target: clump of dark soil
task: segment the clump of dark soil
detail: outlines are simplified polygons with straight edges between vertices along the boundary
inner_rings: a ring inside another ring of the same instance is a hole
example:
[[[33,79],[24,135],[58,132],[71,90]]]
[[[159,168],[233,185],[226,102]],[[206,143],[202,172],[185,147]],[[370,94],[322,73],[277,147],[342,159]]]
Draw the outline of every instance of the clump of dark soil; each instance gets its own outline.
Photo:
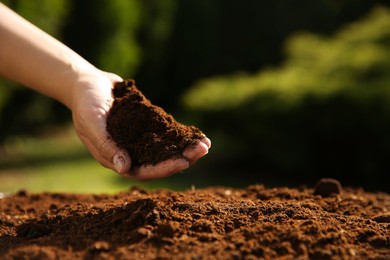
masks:
[[[117,144],[121,148],[127,151],[132,161],[132,167],[137,167],[150,164],[155,165],[160,162],[168,159],[180,157],[186,147],[196,144],[205,136],[199,129],[193,126],[188,126],[178,123],[171,115],[167,113],[161,108],[152,104],[137,88],[133,80],[127,80],[115,84],[113,91],[114,102],[107,119],[107,130],[111,137]]]
[[[390,195],[385,193],[368,193],[360,189],[344,188],[340,193],[326,196],[315,195],[315,189],[267,188],[261,185],[254,185],[244,189],[235,189],[223,187],[179,192],[167,190],[148,191],[138,188],[114,195],[85,195],[44,193],[40,194],[19,193],[0,200],[0,254],[3,259],[198,259],[273,259],[277,258],[290,259],[390,259]]]

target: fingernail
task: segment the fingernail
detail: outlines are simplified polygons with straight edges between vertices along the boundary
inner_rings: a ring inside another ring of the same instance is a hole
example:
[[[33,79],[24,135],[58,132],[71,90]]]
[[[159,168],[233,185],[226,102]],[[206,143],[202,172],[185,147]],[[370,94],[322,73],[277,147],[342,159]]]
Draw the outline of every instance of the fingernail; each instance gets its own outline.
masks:
[[[202,142],[205,144],[207,144],[205,145],[209,148],[211,148],[211,140],[205,136],[201,141]]]
[[[115,168],[118,173],[122,173],[123,167],[124,169],[125,161],[123,156],[119,154],[115,154],[113,161],[114,165]]]

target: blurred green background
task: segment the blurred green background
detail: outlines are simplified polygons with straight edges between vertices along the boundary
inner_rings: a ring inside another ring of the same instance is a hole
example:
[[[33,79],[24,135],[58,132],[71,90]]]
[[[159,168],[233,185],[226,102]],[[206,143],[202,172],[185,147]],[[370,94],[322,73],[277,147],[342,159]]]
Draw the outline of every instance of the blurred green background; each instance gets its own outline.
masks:
[[[159,187],[177,189],[218,185],[241,187],[254,183],[262,183],[268,186],[312,186],[321,177],[337,178],[345,186],[358,186],[368,190],[390,192],[390,4],[386,1],[358,0],[276,0],[272,1],[194,0],[83,0],[7,0],[2,2],[36,25],[62,41],[99,68],[117,73],[124,78],[134,78],[138,86],[152,102],[163,107],[181,122],[198,126],[212,139],[213,146],[208,155],[183,173],[162,180],[140,183],[125,179],[102,167],[94,161],[78,140],[72,128],[70,112],[60,104],[14,83],[0,79],[0,192],[14,192],[20,189],[32,191],[100,192],[116,192],[136,185],[151,188]]]

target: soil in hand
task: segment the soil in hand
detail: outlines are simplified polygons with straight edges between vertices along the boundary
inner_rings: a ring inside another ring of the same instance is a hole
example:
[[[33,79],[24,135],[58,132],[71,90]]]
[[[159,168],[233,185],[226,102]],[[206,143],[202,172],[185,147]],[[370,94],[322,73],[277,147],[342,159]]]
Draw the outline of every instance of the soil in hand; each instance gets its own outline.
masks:
[[[383,193],[368,193],[360,189],[345,188],[341,191],[318,195],[318,190],[303,188],[299,189],[285,188],[266,188],[261,185],[254,185],[244,189],[233,189],[224,187],[178,192],[167,190],[148,191],[138,188],[114,195],[83,195],[46,193],[42,194],[30,194],[23,192],[0,199],[0,254],[2,259],[260,259],[390,259],[390,195]]]
[[[170,159],[174,159],[182,156],[184,149],[189,146],[196,144],[205,136],[199,129],[193,126],[188,126],[178,123],[171,115],[167,113],[161,108],[152,104],[137,88],[133,80],[127,80],[115,84],[113,91],[114,102],[107,119],[107,130],[111,137],[117,144],[121,148],[127,151],[132,161],[132,167],[137,167],[150,164],[155,165],[160,162]]]

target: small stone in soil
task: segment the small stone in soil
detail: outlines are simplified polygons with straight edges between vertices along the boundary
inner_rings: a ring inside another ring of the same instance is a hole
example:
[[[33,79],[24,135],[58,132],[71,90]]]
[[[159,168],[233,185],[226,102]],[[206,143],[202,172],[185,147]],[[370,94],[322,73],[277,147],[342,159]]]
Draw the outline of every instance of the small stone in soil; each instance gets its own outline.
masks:
[[[324,178],[317,182],[314,189],[314,194],[316,195],[320,195],[323,197],[328,197],[332,195],[336,195],[341,193],[342,189],[340,182],[338,180],[330,178]]]

